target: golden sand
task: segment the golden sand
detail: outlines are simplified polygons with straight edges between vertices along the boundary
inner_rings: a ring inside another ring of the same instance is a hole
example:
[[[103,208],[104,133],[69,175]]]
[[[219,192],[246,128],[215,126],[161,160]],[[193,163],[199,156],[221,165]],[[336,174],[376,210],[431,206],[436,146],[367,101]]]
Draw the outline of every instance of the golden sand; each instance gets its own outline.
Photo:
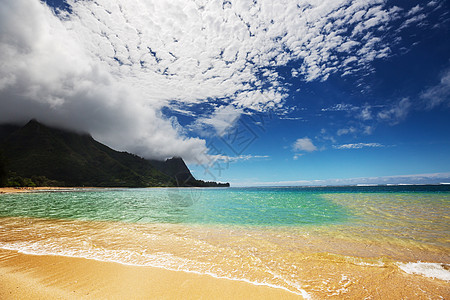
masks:
[[[246,278],[253,281],[266,282],[291,290],[296,285],[313,299],[450,299],[450,285],[448,281],[403,272],[397,265],[398,261],[415,261],[426,254],[416,250],[412,252],[404,251],[405,259],[374,255],[383,250],[366,245],[367,252],[344,240],[330,242],[320,237],[293,235],[289,238],[280,232],[243,231],[157,224],[128,224],[116,222],[95,222],[52,220],[25,218],[1,218],[1,243],[20,246],[22,242],[35,246],[30,251],[45,252],[46,240],[50,242],[49,251],[54,243],[58,244],[57,249],[83,249],[87,251],[95,250],[109,260],[105,248],[118,251],[123,248],[133,250],[133,261],[142,266],[135,266],[78,257],[21,254],[16,251],[0,250],[0,299],[68,299],[72,298],[103,299],[286,299],[294,298],[301,299],[300,290],[295,294],[284,289],[252,284],[244,281],[217,278],[209,275],[178,271],[145,265],[145,253],[139,254],[139,249],[146,249],[160,259],[162,264],[174,269],[182,266],[195,269],[195,265],[186,265],[186,259],[192,258],[201,268],[221,276]],[[158,256],[159,253],[171,253],[182,260],[164,263],[165,256]],[[437,254],[435,262],[450,262],[446,253]],[[391,248],[392,254],[399,253],[400,249]],[[131,258],[126,252],[121,259]],[[433,255],[427,261],[434,262]],[[158,266],[158,261],[149,263]],[[362,257],[354,254],[367,254]]]
[[[255,285],[240,281],[215,278],[211,276],[147,267],[132,266],[86,259],[56,256],[40,256],[20,254],[15,251],[0,250],[0,299],[301,299],[302,297],[281,289]],[[311,268],[308,272],[312,277],[311,286],[307,288],[314,299],[386,299],[447,299],[450,295],[448,284],[442,281],[399,273],[392,268],[378,269],[368,267],[360,269],[366,273],[356,281],[350,274],[355,271],[351,264],[343,265],[338,264],[330,265],[325,261],[318,270],[317,265],[305,263],[305,267]],[[350,275],[341,277],[335,282],[326,279],[331,274],[338,274],[342,272]],[[323,282],[319,283],[321,277],[318,271],[323,272]],[[323,289],[328,285],[328,291]]]
[[[158,268],[132,266],[86,259],[55,256],[38,256],[21,254],[14,251],[0,250],[0,299],[160,299],[299,299],[297,295],[280,289],[263,286],[257,286],[246,282],[215,278],[211,276],[167,270]]]

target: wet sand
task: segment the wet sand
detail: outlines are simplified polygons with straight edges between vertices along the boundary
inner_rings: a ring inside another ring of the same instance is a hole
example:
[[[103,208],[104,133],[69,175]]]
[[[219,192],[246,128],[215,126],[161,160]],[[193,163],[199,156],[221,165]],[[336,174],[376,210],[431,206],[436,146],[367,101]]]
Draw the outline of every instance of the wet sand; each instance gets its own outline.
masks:
[[[8,250],[0,250],[0,299],[305,299],[300,295],[282,289],[222,278],[216,278],[208,275],[143,266],[134,266],[90,259],[48,255],[30,255]],[[442,280],[404,273],[395,266],[390,264],[380,267],[350,262],[337,262],[335,258],[329,258],[322,254],[320,259],[315,255],[307,256],[298,271],[304,279],[303,287],[311,299],[448,299],[450,295],[450,284]]]
[[[280,289],[255,285],[241,281],[215,278],[211,276],[177,271],[171,271],[160,268],[131,266],[121,264],[78,258],[55,256],[39,256],[22,254],[15,251],[0,250],[0,299],[201,299],[298,299],[302,297]]]

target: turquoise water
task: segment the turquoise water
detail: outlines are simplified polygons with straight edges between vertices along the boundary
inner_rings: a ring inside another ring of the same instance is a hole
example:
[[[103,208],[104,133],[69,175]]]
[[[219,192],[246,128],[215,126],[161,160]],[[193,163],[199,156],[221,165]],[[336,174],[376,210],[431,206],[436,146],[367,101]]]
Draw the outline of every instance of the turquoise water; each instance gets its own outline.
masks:
[[[244,225],[290,225],[338,223],[350,218],[347,209],[327,199],[312,191],[301,192],[289,189],[138,189],[124,190],[51,193],[17,194],[3,195],[0,204],[0,216],[28,217],[106,221],[117,221],[147,223],[225,224]]]
[[[29,217],[42,218],[149,223],[202,224],[277,226],[292,226],[338,224],[353,222],[366,216],[354,204],[358,203],[372,213],[376,210],[381,210],[391,201],[390,213],[396,214],[397,209],[401,214],[408,210],[414,210],[425,201],[430,206],[436,205],[442,213],[448,212],[450,192],[447,186],[410,187],[366,187],[316,188],[250,188],[204,189],[179,188],[171,189],[141,189],[97,190],[78,192],[52,192],[0,195],[0,217]],[[354,199],[351,201],[344,201],[341,195],[350,195],[344,199]],[[362,198],[365,203],[360,203]]]

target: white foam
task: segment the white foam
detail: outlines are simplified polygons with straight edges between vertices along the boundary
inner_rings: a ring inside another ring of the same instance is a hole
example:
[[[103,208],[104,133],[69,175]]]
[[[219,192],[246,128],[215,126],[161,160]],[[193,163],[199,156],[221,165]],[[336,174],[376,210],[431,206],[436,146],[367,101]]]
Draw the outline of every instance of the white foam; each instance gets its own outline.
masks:
[[[43,249],[42,245],[35,243],[18,242],[16,243],[6,243],[0,242],[0,249],[10,250],[29,255],[50,255],[89,259],[105,262],[112,262],[125,265],[140,266],[146,266],[160,268],[173,271],[181,271],[185,272],[211,276],[215,278],[237,281],[241,281],[259,286],[266,286],[283,290],[301,296],[305,299],[311,299],[311,296],[297,284],[294,285],[298,292],[292,290],[285,287],[269,283],[250,280],[243,278],[230,277],[218,275],[213,272],[193,270],[187,267],[191,261],[176,257],[168,253],[146,254],[142,253],[138,254],[132,251],[122,250],[112,250],[92,251],[85,249],[70,250],[57,247],[49,247],[49,249]],[[136,260],[136,256],[145,257],[143,261]],[[201,269],[206,270],[205,265]]]
[[[397,265],[400,269],[409,274],[416,274],[421,275],[432,278],[435,278],[446,281],[450,281],[450,271],[445,269],[443,264],[435,263],[428,263],[420,261],[416,263],[409,262],[411,263],[397,263]]]
[[[361,266],[376,267],[384,267],[385,265],[385,263],[380,260],[377,261],[372,263],[370,262],[366,262],[362,261],[358,262],[354,262],[354,264]]]

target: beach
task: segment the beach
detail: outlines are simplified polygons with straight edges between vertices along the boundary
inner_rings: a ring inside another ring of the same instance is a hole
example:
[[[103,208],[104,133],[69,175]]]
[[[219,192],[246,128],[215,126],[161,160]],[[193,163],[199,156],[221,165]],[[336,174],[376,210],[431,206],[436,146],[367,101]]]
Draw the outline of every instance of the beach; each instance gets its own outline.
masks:
[[[448,281],[402,272],[394,262],[377,258],[365,259],[349,256],[339,256],[314,252],[298,254],[296,262],[302,261],[296,273],[305,278],[302,284],[302,292],[250,282],[239,280],[232,280],[194,272],[176,271],[158,267],[141,266],[58,255],[32,255],[9,250],[0,250],[0,299],[184,299],[330,299],[361,299],[369,297],[376,299],[433,299],[448,298],[450,294]]]
[[[443,299],[450,297],[450,262],[448,232],[449,195],[447,191],[428,188],[413,191],[393,189],[312,189],[185,189],[124,189],[2,194],[0,204],[0,280],[2,299],[33,298],[51,299],[82,298],[141,298],[270,299],[344,299]]]
[[[5,194],[26,193],[47,192],[59,192],[82,191],[99,189],[106,189],[108,188],[90,187],[18,187],[20,188],[14,187],[2,187],[4,188],[0,188],[0,194]]]
[[[296,295],[280,289],[262,286],[256,286],[246,282],[215,278],[211,276],[166,270],[159,268],[132,266],[86,259],[57,256],[40,256],[20,254],[14,251],[0,250],[0,299],[151,299],[248,299],[252,298],[265,299],[299,299]]]

